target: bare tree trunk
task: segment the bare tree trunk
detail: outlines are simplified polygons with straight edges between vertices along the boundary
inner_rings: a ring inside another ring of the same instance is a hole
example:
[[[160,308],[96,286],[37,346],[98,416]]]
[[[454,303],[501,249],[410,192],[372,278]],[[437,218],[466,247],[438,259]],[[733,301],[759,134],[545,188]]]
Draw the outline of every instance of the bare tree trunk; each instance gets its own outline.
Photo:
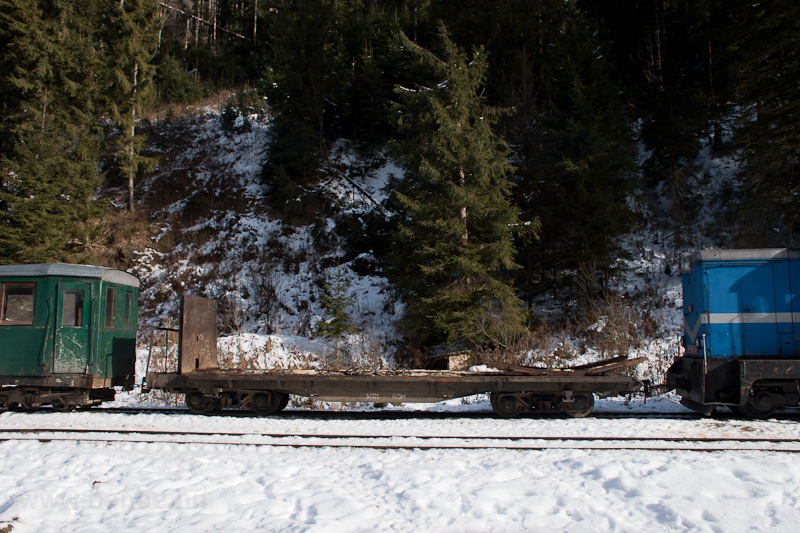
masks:
[[[131,213],[135,212],[134,199],[134,181],[136,169],[135,138],[136,110],[137,82],[138,82],[138,61],[134,61],[133,76],[133,87],[131,107],[130,145],[129,149],[130,153],[130,166],[128,180],[128,187],[129,197],[128,206]]]
[[[258,4],[258,0],[254,0],[254,16],[253,37],[253,45],[255,46],[256,42],[257,32],[257,24]]]
[[[460,213],[459,218],[463,226],[464,230],[463,234],[461,236],[461,244],[466,246],[469,242],[469,233],[467,229],[467,207],[463,205],[460,209]],[[463,169],[459,169],[459,184],[462,188],[465,187],[465,174]]]
[[[218,9],[217,5],[217,1],[213,1],[211,9],[212,9],[213,30],[212,28],[212,45],[214,49],[214,52],[216,52],[216,47],[217,25],[217,13]]]
[[[42,116],[41,131],[44,132],[46,124],[46,118],[48,102],[48,88],[46,85],[44,89],[43,103],[42,108],[43,106]]]
[[[199,37],[199,32],[200,28],[199,21],[195,19],[194,24],[194,45],[196,49],[198,47]],[[198,6],[195,11],[198,18],[200,17],[200,6]]]
[[[418,9],[417,0],[414,1],[413,10],[413,42],[416,43],[417,41],[417,36],[418,14]]]

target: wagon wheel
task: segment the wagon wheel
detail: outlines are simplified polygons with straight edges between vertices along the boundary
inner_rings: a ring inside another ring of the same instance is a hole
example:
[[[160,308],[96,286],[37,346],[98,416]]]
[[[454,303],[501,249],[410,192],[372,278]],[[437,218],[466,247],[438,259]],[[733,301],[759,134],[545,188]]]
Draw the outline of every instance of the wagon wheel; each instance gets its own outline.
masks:
[[[288,404],[290,399],[289,394],[285,393],[280,393],[280,397],[279,406],[277,411],[279,412],[284,410]]]
[[[571,402],[562,404],[561,411],[573,418],[582,418],[587,416],[592,412],[594,404],[594,396],[590,393],[578,393],[573,396],[573,401]]]
[[[512,418],[520,415],[523,411],[523,406],[519,403],[514,395],[510,394],[490,393],[490,402],[495,413],[502,418]]]
[[[198,391],[192,391],[187,393],[185,399],[187,408],[194,414],[202,414],[204,415],[210,413],[214,408],[214,402],[209,398],[208,398]]]
[[[761,392],[750,396],[745,404],[737,407],[738,413],[745,417],[755,419],[765,419],[770,417],[777,409],[777,405],[768,393]]]
[[[265,392],[255,394],[251,401],[251,410],[259,416],[268,416],[273,414],[280,410],[281,400],[282,400],[278,392],[272,391],[265,391]]]

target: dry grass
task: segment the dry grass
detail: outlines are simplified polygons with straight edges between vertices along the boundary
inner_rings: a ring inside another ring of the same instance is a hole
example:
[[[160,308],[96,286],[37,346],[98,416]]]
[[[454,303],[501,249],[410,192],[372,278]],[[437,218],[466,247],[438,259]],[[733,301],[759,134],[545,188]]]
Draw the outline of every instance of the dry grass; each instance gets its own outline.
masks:
[[[574,324],[565,324],[560,327],[546,323],[541,323],[527,330],[507,345],[489,345],[473,351],[474,356],[468,364],[480,364],[490,361],[529,366],[538,366],[554,368],[568,366],[579,354],[573,347],[572,337],[574,333]]]
[[[650,290],[628,299],[610,292],[601,296],[596,294],[585,298],[582,315],[556,324],[541,323],[506,345],[489,345],[474,351],[470,363],[475,364],[490,361],[531,366],[555,368],[571,366],[579,356],[593,354],[601,360],[622,356],[633,357],[646,352],[649,359],[637,369],[630,369],[641,378],[660,383],[676,353],[667,327],[658,318],[663,308],[671,304],[662,291]]]
[[[175,117],[197,116],[203,114],[208,108],[220,111],[234,99],[237,95],[250,89],[246,86],[236,88],[224,89],[216,92],[196,102],[188,104],[184,103],[166,103],[151,109],[145,111],[142,115],[142,120],[150,122],[156,122],[164,120],[170,120]]]

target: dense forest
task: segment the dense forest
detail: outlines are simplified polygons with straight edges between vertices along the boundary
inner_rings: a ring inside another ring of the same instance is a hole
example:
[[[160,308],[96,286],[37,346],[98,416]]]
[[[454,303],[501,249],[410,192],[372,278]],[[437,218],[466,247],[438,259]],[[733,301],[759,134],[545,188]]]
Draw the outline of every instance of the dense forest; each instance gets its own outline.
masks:
[[[173,102],[191,103],[225,87],[247,88],[265,100],[274,119],[263,179],[265,193],[286,220],[299,223],[334,214],[307,192],[334,172],[327,157],[336,139],[347,139],[366,151],[386,147],[404,170],[382,212],[359,222],[339,220],[354,253],[368,248],[383,261],[407,304],[409,325],[421,339],[455,341],[505,337],[526,324],[525,302],[566,283],[583,292],[603,291],[620,254],[615,238],[639,222],[630,198],[646,201],[647,191],[660,187],[670,195],[667,217],[678,241],[690,241],[697,208],[688,180],[700,150],[710,147],[714,156],[737,156],[740,170],[732,198],[726,246],[795,246],[800,220],[793,203],[800,190],[797,173],[800,89],[800,4],[786,0],[759,3],[736,0],[305,0],[0,0],[0,225],[0,262],[91,261],[92,244],[107,237],[99,223],[112,208],[97,195],[103,184],[124,184],[129,190],[127,210],[135,210],[136,179],[158,162],[142,155],[141,121],[148,111]]]

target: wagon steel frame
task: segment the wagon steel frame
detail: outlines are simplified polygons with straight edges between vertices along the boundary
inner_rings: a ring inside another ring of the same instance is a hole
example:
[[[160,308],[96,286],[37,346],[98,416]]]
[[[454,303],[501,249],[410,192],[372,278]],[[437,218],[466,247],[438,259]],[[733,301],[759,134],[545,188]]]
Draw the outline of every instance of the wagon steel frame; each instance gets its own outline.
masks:
[[[217,407],[251,408],[259,414],[272,414],[285,406],[290,394],[320,401],[390,403],[435,402],[485,393],[491,394],[493,408],[498,415],[510,417],[529,411],[560,411],[572,416],[586,416],[591,412],[594,396],[607,397],[635,393],[647,385],[631,376],[615,375],[622,369],[638,364],[641,360],[620,358],[567,369],[547,369],[492,363],[494,371],[399,370],[370,372],[303,370],[226,370],[218,368],[215,344],[209,344],[209,339],[215,339],[215,301],[196,297],[185,297],[181,307],[181,333],[178,372],[147,372],[142,385],[144,391],[154,389],[187,395],[187,405],[193,412],[207,413]],[[198,332],[204,332],[207,338],[202,338]]]

